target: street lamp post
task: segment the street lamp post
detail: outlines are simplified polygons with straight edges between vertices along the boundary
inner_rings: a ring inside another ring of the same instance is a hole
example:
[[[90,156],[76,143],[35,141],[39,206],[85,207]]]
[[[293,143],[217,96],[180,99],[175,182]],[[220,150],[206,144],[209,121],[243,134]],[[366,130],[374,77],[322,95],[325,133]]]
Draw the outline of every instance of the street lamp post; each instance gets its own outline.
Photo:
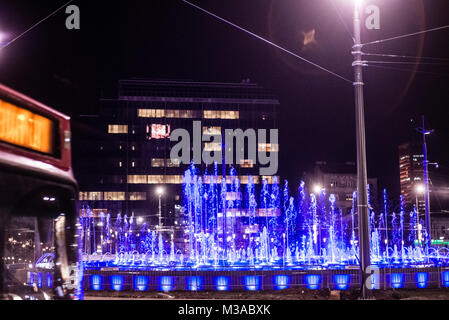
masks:
[[[425,130],[425,119],[423,115],[422,120],[423,148],[423,155],[424,159],[423,160],[424,172],[425,204],[425,217],[426,229],[428,238],[429,246],[431,243],[431,231],[430,210],[430,196],[429,183],[428,164],[429,166],[427,150],[426,136],[432,133],[434,130]]]
[[[356,126],[357,162],[357,173],[358,181],[357,185],[358,195],[359,234],[360,262],[362,277],[362,290],[361,295],[364,300],[372,296],[371,287],[367,288],[367,281],[370,275],[369,269],[371,264],[370,259],[370,245],[369,222],[367,183],[366,146],[365,128],[364,107],[364,94],[363,89],[364,85],[363,78],[363,68],[366,64],[362,60],[361,25],[360,15],[362,0],[354,0],[354,39],[355,43],[353,47],[353,52],[354,60],[353,64],[355,75],[354,85],[355,89]]]

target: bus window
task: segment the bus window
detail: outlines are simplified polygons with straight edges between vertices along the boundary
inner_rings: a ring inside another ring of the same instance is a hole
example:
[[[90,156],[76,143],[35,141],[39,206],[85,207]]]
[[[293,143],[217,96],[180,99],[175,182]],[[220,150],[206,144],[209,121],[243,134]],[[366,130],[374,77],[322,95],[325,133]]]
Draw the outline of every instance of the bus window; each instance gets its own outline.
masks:
[[[44,298],[51,296],[52,286],[54,279],[54,258],[55,256],[53,242],[53,219],[42,217],[11,217],[7,223],[5,229],[6,243],[5,241],[4,255],[6,274],[4,286],[7,294],[24,299],[29,298],[36,298],[36,294],[41,293],[39,296]]]

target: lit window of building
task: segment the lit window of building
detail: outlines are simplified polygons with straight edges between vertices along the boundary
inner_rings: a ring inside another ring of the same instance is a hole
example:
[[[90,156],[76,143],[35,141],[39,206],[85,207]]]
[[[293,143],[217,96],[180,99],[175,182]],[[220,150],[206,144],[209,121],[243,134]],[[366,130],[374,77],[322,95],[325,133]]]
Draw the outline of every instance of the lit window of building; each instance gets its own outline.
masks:
[[[131,175],[129,176],[128,177],[128,184],[182,184],[183,180],[183,176],[181,175]]]
[[[183,175],[128,175],[128,184],[183,184]],[[238,176],[240,184],[248,184],[250,176]],[[209,176],[203,176],[203,183],[209,183],[213,177]],[[257,176],[253,176],[254,184],[260,184],[261,177]],[[273,177],[269,176],[270,177],[264,177],[270,185],[273,183]],[[231,185],[234,181],[231,177],[227,177],[227,183]],[[221,183],[222,177],[218,176],[216,181],[219,185]]]
[[[143,201],[147,200],[147,194],[144,192],[130,192],[129,195],[129,200],[132,201]]]
[[[206,119],[239,119],[240,117],[239,111],[227,111],[211,110],[207,110],[203,112],[203,118]]]
[[[250,179],[250,176],[240,176],[236,177],[239,179],[240,184],[248,184]],[[203,176],[203,181],[206,183],[211,183],[212,180],[215,179],[213,176]],[[253,176],[254,185],[255,184],[259,184],[260,182],[260,177],[258,176]],[[226,180],[227,185],[228,184],[231,184],[235,181],[228,176]],[[216,183],[220,184],[222,181],[222,176],[218,176],[216,179]]]
[[[143,118],[171,118],[188,119],[201,118],[201,113],[197,110],[180,110],[172,109],[168,110],[160,109],[138,109],[138,117]],[[205,119],[239,119],[240,115],[239,111],[208,110],[202,113],[202,117]]]
[[[108,128],[108,133],[111,134],[127,134],[128,132],[128,126],[126,125],[109,125]]]
[[[159,167],[164,167],[165,165],[165,159],[152,159],[151,162],[151,166],[156,168]]]
[[[218,152],[222,150],[222,145],[219,143],[213,142],[209,142],[211,143],[205,143],[204,146],[204,151],[209,152]]]
[[[243,168],[253,168],[254,166],[254,161],[250,159],[245,159],[247,160],[241,160],[240,162],[240,166]]]
[[[139,109],[138,112],[138,117],[143,118],[174,118],[185,119],[200,118],[200,113],[199,115],[198,111],[192,110],[174,110],[154,109]]]
[[[159,168],[166,167],[171,168],[178,167],[180,166],[180,162],[179,159],[152,159],[151,164],[152,167],[156,168],[161,167]]]
[[[164,183],[169,184],[182,184],[183,182],[183,176],[179,175],[166,175],[163,180],[164,180]]]
[[[171,168],[174,167],[180,167],[180,160],[178,159],[167,159],[167,167]]]
[[[266,180],[268,184],[273,184],[274,182],[274,178],[276,177],[279,184],[280,178],[277,176],[262,176],[262,181]]]
[[[275,144],[259,143],[258,146],[258,151],[261,152],[279,152],[279,144]]]
[[[129,175],[127,181],[128,179],[128,184],[146,184],[148,183],[147,176],[145,175]]]
[[[138,117],[145,118],[164,118],[165,116],[165,110],[161,109],[139,109],[138,112]]]
[[[222,128],[220,127],[214,126],[216,127],[203,127],[203,135],[211,135],[209,136],[216,135],[221,135]]]
[[[125,192],[105,192],[104,195],[104,200],[109,201],[125,201]]]
[[[79,200],[84,201],[94,201],[103,200],[103,192],[80,192],[79,195]]]

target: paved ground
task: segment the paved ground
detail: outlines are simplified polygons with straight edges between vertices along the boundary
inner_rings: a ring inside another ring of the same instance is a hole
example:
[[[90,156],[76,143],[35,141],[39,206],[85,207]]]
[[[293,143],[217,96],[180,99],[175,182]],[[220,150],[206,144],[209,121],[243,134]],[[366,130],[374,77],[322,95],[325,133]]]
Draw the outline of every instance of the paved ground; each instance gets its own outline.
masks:
[[[85,297],[86,300],[159,300],[163,299],[184,300],[280,300],[353,300],[357,299],[357,292],[320,290],[316,291],[304,289],[292,289],[280,291],[246,292],[182,292],[160,293],[153,292],[139,293],[132,292],[128,293],[124,292],[86,292]],[[375,291],[375,296],[376,300],[449,300],[449,288],[444,289],[414,290],[402,289],[404,290],[397,290]]]

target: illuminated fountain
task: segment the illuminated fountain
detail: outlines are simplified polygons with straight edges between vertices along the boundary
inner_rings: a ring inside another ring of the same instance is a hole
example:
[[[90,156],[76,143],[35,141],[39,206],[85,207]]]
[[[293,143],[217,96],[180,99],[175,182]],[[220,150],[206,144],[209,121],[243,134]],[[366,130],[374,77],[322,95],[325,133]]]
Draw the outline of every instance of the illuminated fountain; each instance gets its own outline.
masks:
[[[322,190],[317,194],[307,195],[305,183],[301,182],[296,197],[291,196],[287,181],[282,190],[276,177],[270,185],[266,180],[262,181],[258,198],[254,181],[251,176],[243,193],[234,168],[226,179],[219,179],[216,165],[213,174],[200,176],[193,165],[184,175],[184,207],[186,224],[184,234],[186,248],[177,249],[173,237],[168,238],[145,223],[138,229],[133,217],[118,215],[113,223],[109,215],[100,214],[100,218],[94,218],[89,208],[85,208],[81,222],[83,229],[84,259],[86,266],[92,268],[103,267],[154,270],[209,270],[228,270],[262,269],[266,270],[291,269],[341,269],[358,265],[358,220],[356,203],[357,193],[353,193],[353,207],[349,215],[345,216],[337,206],[337,197]],[[422,228],[423,222],[419,220],[416,208],[409,214],[405,212],[402,198],[399,213],[390,212],[385,191],[382,211],[377,213],[370,207],[371,253],[372,263],[380,267],[440,266],[449,264],[449,257],[447,248],[430,247],[426,245],[428,236]]]

